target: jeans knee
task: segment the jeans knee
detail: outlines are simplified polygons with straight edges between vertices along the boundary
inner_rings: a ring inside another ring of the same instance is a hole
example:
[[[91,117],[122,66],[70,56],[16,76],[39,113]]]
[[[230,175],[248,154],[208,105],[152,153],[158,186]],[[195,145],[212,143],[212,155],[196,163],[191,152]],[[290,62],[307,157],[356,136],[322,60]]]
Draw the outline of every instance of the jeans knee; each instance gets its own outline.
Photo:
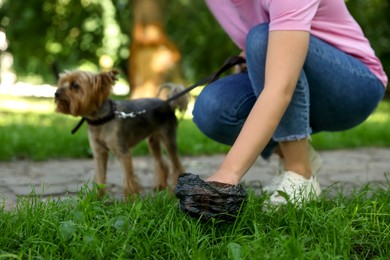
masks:
[[[229,121],[226,117],[226,112],[224,108],[226,105],[224,101],[214,96],[210,96],[202,92],[200,96],[197,97],[193,111],[193,121],[202,133],[208,137],[218,142],[228,145],[232,145],[239,132],[239,128],[236,124],[229,123]]]
[[[212,133],[208,134],[213,127],[216,123],[215,119],[219,109],[219,105],[215,104],[215,99],[204,93],[200,93],[202,94],[196,98],[196,101],[192,112],[193,116],[193,120],[194,122],[200,130],[208,136]]]
[[[244,121],[248,114],[256,99],[247,73],[238,73],[223,77],[205,87],[196,99],[193,111],[193,121],[202,132],[210,138],[222,143],[231,145],[234,141],[240,130]]]
[[[246,53],[258,53],[260,48],[261,51],[262,50],[266,51],[268,41],[269,25],[268,23],[264,23],[255,26],[249,31],[246,40]]]

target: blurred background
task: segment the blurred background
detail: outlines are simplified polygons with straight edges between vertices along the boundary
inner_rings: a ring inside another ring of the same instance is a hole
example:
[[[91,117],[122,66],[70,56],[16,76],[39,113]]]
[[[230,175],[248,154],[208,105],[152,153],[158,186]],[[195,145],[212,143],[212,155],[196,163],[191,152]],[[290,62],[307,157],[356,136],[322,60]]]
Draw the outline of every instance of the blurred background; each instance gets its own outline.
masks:
[[[162,81],[183,81],[188,82],[199,79],[209,74],[218,67],[228,56],[238,54],[238,50],[221,29],[208,11],[203,1],[175,0],[168,1],[160,0],[39,0],[25,1],[0,0],[1,88],[23,82],[35,85],[55,84],[58,74],[65,70],[82,69],[97,71],[115,68],[120,69],[124,85],[131,85],[132,95],[154,95],[147,90]],[[144,93],[136,93],[138,88],[144,88]]]
[[[26,1],[9,0],[0,0],[0,16],[1,88],[23,82],[35,85],[55,84],[58,74],[65,70],[78,68],[92,70],[120,69],[125,85],[130,85],[132,92],[138,92],[137,88],[151,88],[145,81],[152,79],[151,86],[158,81],[179,80],[186,82],[196,81],[215,70],[229,56],[237,54],[240,52],[221,29],[209,12],[203,1],[177,0],[33,0]],[[347,5],[353,15],[359,22],[384,66],[387,73],[390,74],[390,7],[389,0],[348,0]],[[150,95],[145,89],[143,95]],[[143,74],[137,77],[136,73]],[[137,96],[142,94],[132,93]]]

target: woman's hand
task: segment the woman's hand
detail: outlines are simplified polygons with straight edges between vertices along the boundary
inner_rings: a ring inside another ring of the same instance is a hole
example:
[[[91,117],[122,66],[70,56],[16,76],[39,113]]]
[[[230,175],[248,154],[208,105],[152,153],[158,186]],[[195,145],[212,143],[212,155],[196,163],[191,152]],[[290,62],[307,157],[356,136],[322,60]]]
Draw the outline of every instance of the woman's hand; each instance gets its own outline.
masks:
[[[241,63],[243,64],[236,65],[234,69],[234,72],[237,73],[246,72],[247,70],[247,68],[246,63]],[[237,56],[243,57],[244,59],[246,58],[245,54],[245,50],[242,50],[240,54]]]

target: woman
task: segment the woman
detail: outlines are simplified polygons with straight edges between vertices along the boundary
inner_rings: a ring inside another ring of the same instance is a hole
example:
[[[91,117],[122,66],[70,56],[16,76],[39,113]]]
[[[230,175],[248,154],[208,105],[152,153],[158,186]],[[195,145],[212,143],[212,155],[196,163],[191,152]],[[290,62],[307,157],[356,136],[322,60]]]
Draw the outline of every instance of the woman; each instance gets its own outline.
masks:
[[[310,149],[308,141],[311,135],[323,131],[340,131],[352,128],[361,123],[371,114],[383,97],[388,81],[381,64],[359,26],[349,13],[343,0],[312,0],[298,1],[270,0],[205,0],[208,6],[215,17],[246,58],[247,71],[225,77],[207,86],[197,98],[193,112],[194,121],[201,131],[212,139],[232,146],[218,170],[205,181],[237,185],[260,154],[267,159],[273,152],[278,151],[284,163],[281,177],[276,178],[277,184],[270,197],[270,203],[276,205],[285,204],[288,200],[277,191],[285,191],[293,203],[299,204],[304,200],[309,200],[320,193],[318,181],[314,174],[315,168],[319,168],[318,156],[309,161]]]

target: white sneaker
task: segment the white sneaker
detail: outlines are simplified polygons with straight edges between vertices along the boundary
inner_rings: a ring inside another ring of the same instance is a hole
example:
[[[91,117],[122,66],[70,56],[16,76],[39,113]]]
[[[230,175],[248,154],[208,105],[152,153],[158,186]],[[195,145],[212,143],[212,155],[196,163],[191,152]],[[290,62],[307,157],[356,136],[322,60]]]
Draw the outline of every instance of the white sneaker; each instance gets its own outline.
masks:
[[[270,197],[269,204],[277,206],[280,205],[285,205],[289,201],[294,204],[300,206],[303,201],[308,201],[317,198],[321,193],[321,189],[317,179],[314,175],[310,179],[306,179],[306,178],[296,173],[290,171],[286,171],[282,176],[282,180],[277,189]]]
[[[263,192],[270,194],[274,193],[277,189],[283,178],[284,168],[284,164],[283,159],[279,159],[278,167],[276,173],[276,174],[271,180],[269,184],[263,187]],[[309,160],[311,167],[313,176],[317,176],[318,171],[319,172],[323,165],[323,161],[319,154],[317,153],[313,147],[309,143]]]

